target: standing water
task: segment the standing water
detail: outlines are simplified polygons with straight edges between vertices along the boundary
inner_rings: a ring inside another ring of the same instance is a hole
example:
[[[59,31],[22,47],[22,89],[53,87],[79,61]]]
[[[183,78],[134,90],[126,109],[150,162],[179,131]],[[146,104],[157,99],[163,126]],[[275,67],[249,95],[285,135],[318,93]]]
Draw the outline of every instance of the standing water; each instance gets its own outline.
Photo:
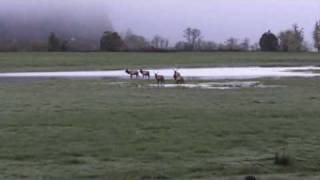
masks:
[[[186,78],[191,79],[251,79],[267,77],[313,77],[320,76],[319,73],[313,72],[316,70],[320,70],[320,67],[308,66],[303,67],[234,67],[200,68],[182,68],[177,70]],[[58,72],[30,72],[8,73],[0,73],[0,78],[37,78],[41,77],[54,78],[80,78],[101,77],[120,78],[124,78],[128,77],[124,70],[114,70],[110,71],[80,71]],[[169,69],[153,69],[149,70],[152,76],[156,73],[163,75],[168,79],[172,79],[174,68]]]

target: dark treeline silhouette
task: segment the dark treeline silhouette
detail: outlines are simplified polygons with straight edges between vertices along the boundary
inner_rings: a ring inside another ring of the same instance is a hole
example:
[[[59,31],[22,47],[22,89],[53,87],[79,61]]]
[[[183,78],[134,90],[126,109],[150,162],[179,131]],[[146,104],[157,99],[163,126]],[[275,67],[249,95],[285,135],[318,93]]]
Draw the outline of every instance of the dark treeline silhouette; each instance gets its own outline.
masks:
[[[270,29],[268,32],[264,33],[260,39],[259,44],[262,52],[263,51],[277,51],[279,48],[279,40],[275,34],[271,33]]]
[[[295,23],[292,27],[286,30],[282,31],[277,35],[269,30],[261,35],[261,37],[258,43],[251,44],[249,38],[239,39],[232,37],[228,38],[225,42],[221,43],[205,40],[200,29],[187,27],[183,32],[183,36],[184,40],[178,42],[170,46],[169,40],[159,35],[155,35],[151,40],[149,40],[143,36],[136,34],[129,30],[124,34],[120,34],[114,31],[107,31],[103,33],[99,40],[90,39],[90,38],[79,40],[73,37],[62,35],[59,33],[51,32],[45,41],[37,38],[31,42],[21,40],[4,38],[0,39],[0,51],[118,51],[141,52],[164,52],[187,51],[205,51],[209,52],[213,51],[232,51],[236,52],[259,51],[268,51],[299,52],[311,51],[304,39],[304,30]],[[320,52],[320,21],[316,22],[313,34],[314,43],[314,47]],[[3,32],[0,25],[0,37]]]

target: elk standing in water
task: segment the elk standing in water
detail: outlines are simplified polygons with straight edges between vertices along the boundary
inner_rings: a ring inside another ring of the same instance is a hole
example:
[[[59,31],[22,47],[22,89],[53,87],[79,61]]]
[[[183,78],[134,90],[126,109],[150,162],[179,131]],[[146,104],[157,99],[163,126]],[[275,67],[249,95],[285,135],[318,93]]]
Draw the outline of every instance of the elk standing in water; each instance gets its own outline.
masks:
[[[177,71],[175,69],[173,77],[175,81],[176,80],[178,79],[176,78],[182,75]]]
[[[184,79],[180,73],[176,71],[174,71],[174,76],[173,77],[176,82],[176,84],[184,84],[185,83]]]
[[[176,84],[184,84],[185,82],[183,77],[182,76],[178,76],[177,78],[176,76]]]
[[[142,74],[143,78],[148,77],[146,78],[150,79],[150,72],[145,70],[140,69],[140,73]]]
[[[132,79],[134,75],[137,79],[139,76],[139,72],[134,70],[130,70],[126,69],[125,72],[130,75],[131,80]]]
[[[165,83],[165,79],[163,75],[158,75],[156,72],[155,76],[156,82],[157,80],[158,85],[161,85]]]

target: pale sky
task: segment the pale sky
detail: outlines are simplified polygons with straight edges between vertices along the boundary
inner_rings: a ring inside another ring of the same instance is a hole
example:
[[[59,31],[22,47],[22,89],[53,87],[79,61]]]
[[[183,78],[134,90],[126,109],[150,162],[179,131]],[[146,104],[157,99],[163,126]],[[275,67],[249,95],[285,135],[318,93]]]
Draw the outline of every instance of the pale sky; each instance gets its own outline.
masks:
[[[243,38],[247,37],[251,39],[251,42],[257,42],[262,33],[269,29],[277,34],[282,30],[291,27],[293,23],[297,23],[305,29],[305,37],[311,44],[312,38],[312,30],[316,21],[320,19],[320,0],[108,0],[106,3],[110,18],[113,24],[113,27],[119,31],[125,31],[128,27],[135,32],[151,38],[154,34],[160,34],[172,40],[178,40],[182,39],[182,31],[188,26],[195,27],[201,29],[205,39],[223,42],[230,37]]]

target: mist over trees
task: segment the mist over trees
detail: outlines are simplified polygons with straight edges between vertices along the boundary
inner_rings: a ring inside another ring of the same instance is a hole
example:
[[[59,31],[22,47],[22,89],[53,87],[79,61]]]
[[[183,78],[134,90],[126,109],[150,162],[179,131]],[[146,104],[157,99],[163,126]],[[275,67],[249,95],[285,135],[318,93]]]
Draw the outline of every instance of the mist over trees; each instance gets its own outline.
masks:
[[[152,48],[160,50],[167,49],[169,48],[169,40],[160,36],[161,35],[155,35],[151,41],[150,44]]]
[[[125,35],[124,38],[124,43],[126,46],[126,50],[131,51],[138,51],[145,50],[149,45],[149,44],[145,38],[146,37],[144,37],[140,35],[135,34],[130,30],[128,30]]]
[[[60,47],[62,47],[60,43],[60,39],[59,41],[58,37],[56,37],[55,33],[51,33],[48,39],[48,51],[59,51],[63,48]]]
[[[53,1],[45,0],[37,1],[30,0],[26,1],[9,1],[1,2],[0,7],[0,50],[17,50],[21,51],[40,50],[48,49],[48,45],[47,41],[50,34],[52,32],[62,40],[60,41],[72,41],[69,45],[71,50],[93,50],[99,48],[99,41],[102,32],[113,29],[111,23],[108,18],[107,14],[103,8],[96,7],[94,4],[86,3],[86,6],[82,6],[81,1],[67,0],[69,1]]]
[[[169,39],[159,34],[149,37],[129,31],[123,34],[115,31],[112,26],[109,20],[105,9],[100,9],[97,6],[93,7],[87,2],[85,6],[81,6],[74,0],[66,1],[53,1],[45,0],[41,1],[23,1],[5,2],[14,8],[6,9],[2,2],[0,9],[0,51],[96,51],[100,50],[105,51],[259,51],[307,51],[308,49],[304,37],[304,29],[296,25],[277,34],[269,32],[263,33],[258,43],[252,42],[247,38],[231,37],[222,42],[217,42],[213,39],[207,39],[201,29],[194,27],[188,27],[181,31],[181,40],[170,44]],[[320,22],[316,22],[313,33],[314,47],[320,51]]]
[[[100,50],[103,51],[120,51],[126,48],[125,45],[125,44],[120,36],[117,32],[106,31],[103,35],[100,40]]]

